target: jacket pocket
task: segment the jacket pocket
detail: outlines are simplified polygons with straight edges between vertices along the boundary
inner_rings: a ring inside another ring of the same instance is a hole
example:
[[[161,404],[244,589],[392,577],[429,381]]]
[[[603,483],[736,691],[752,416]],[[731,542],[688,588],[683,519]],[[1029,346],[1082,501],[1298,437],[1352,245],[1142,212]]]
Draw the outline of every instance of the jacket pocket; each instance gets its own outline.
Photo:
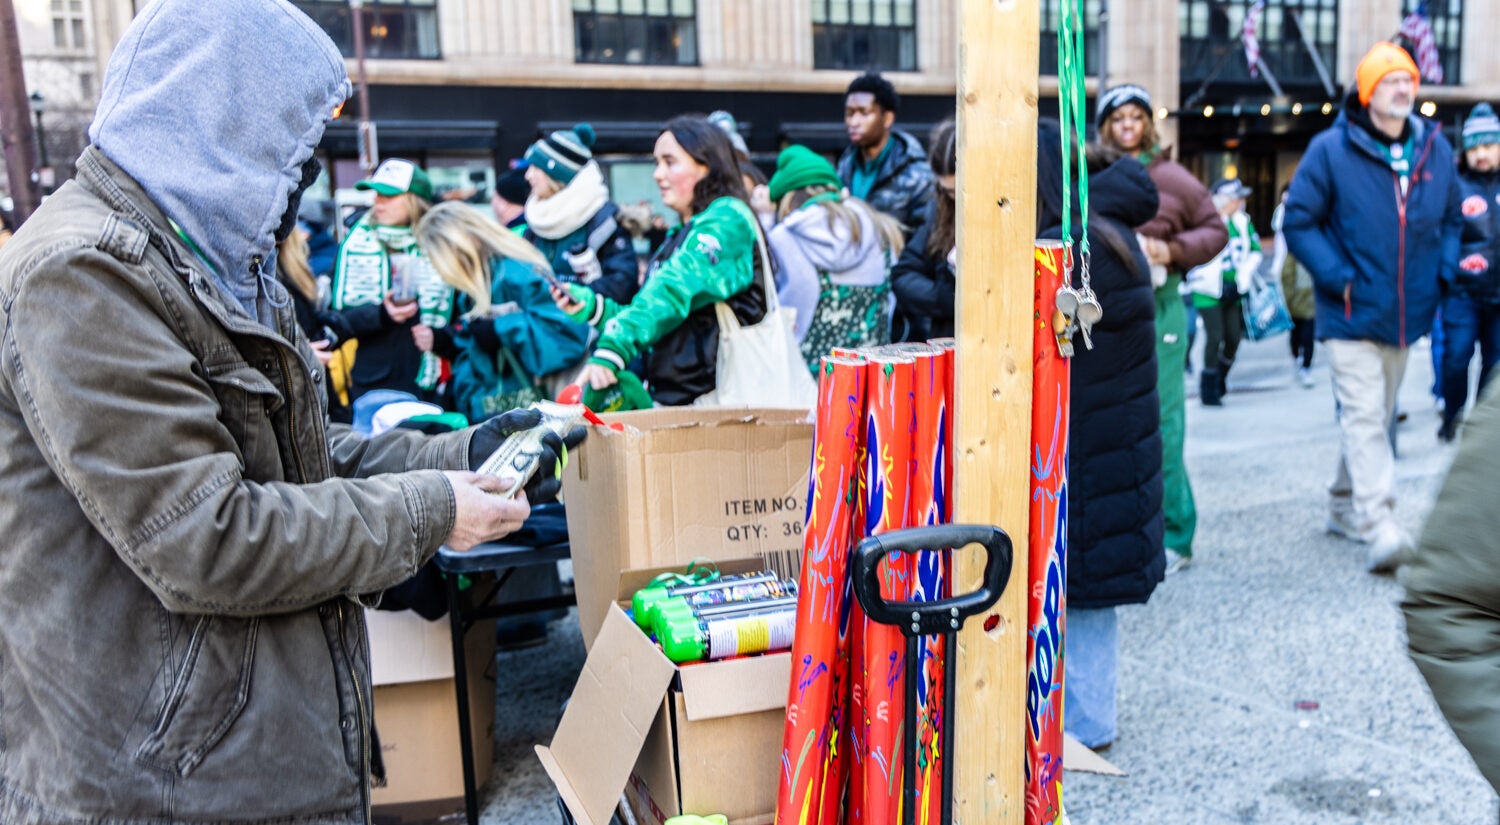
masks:
[[[153,730],[136,752],[136,760],[187,778],[222,738],[242,713],[248,701],[256,643],[260,620],[203,616],[196,619],[188,645],[171,683],[166,699]]]
[[[255,480],[275,480],[281,477],[279,455],[272,420],[273,414],[284,406],[284,396],[270,379],[247,363],[239,362],[222,367],[210,367],[206,376],[220,406],[220,419],[240,449],[246,476]]]

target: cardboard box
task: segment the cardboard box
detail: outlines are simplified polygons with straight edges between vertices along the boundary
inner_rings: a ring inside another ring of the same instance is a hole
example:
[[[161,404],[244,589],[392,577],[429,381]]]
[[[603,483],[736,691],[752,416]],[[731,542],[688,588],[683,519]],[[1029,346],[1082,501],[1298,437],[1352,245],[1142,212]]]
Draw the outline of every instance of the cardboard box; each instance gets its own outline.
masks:
[[[374,690],[374,714],[387,776],[386,785],[373,789],[372,802],[384,822],[425,821],[463,810],[464,787],[449,619],[430,622],[411,612],[367,611]],[[467,673],[476,780],[481,786],[488,778],[493,756],[494,716],[496,701],[495,660],[495,622],[478,622],[466,636]]]
[[[785,576],[796,577],[799,566],[813,430],[806,411],[705,408],[686,407],[633,412],[606,416],[625,425],[623,433],[596,426],[564,472],[564,485],[580,624],[586,647],[591,645],[618,590],[620,570],[683,566],[695,559],[717,560],[756,557]]]
[[[612,600],[551,746],[536,749],[547,773],[580,825],[607,825],[623,791],[642,825],[661,825],[667,818],[683,814],[726,814],[733,825],[764,825],[774,818],[791,657],[789,652],[715,662],[675,666]],[[659,568],[622,573],[616,595],[623,600],[664,570]],[[755,568],[759,559],[722,564],[727,573]]]

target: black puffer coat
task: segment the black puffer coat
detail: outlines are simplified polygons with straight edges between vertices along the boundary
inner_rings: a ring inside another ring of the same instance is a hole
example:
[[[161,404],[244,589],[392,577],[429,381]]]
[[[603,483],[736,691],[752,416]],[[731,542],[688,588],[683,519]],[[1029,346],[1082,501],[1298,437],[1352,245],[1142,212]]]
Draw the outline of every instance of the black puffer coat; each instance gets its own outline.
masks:
[[[929,209],[926,219],[902,252],[891,273],[892,290],[896,297],[896,305],[892,323],[892,340],[899,342],[918,342],[940,337],[951,337],[954,333],[955,294],[956,282],[955,273],[944,255],[935,259],[928,254],[932,233],[936,220],[935,210]]]
[[[1090,173],[1090,240],[1092,254],[1091,285],[1104,309],[1103,321],[1092,328],[1093,348],[1089,350],[1076,335],[1071,380],[1070,440],[1068,466],[1068,606],[1089,610],[1146,601],[1164,576],[1162,451],[1155,351],[1154,300],[1147,263],[1129,228],[1147,222],[1159,206],[1156,190],[1143,165],[1127,158]],[[1048,161],[1060,164],[1057,133],[1044,131],[1040,148],[1041,237],[1060,238],[1060,165],[1048,174]],[[1054,197],[1047,196],[1050,180]]]

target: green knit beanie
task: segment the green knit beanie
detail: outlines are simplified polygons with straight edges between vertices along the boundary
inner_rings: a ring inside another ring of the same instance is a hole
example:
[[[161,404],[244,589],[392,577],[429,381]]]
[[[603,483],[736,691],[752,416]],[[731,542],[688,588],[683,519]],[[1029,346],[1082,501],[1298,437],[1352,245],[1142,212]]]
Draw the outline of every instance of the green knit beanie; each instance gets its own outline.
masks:
[[[769,180],[769,196],[773,203],[779,202],[786,194],[798,189],[819,186],[829,186],[837,189],[844,186],[835,168],[824,158],[803,145],[793,145],[782,151],[778,158],[776,171]]]

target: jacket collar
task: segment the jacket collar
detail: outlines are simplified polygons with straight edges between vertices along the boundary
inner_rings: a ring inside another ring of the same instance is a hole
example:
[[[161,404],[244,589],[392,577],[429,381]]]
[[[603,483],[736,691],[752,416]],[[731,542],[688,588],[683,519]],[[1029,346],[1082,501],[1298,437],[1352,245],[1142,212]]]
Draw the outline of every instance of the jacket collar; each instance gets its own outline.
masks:
[[[162,252],[175,272],[182,278],[195,298],[222,326],[236,333],[282,340],[274,331],[256,321],[205,271],[202,263],[170,227],[169,220],[138,183],[92,144],[85,149],[77,164],[77,179],[80,185],[98,197],[114,211],[122,215],[147,235],[150,244]],[[278,324],[284,331],[289,329],[288,323],[295,323],[289,301],[287,307],[278,310]]]
[[[907,132],[893,128],[888,136],[889,143],[883,154],[880,166],[876,171],[874,183],[875,188],[899,175],[906,166],[925,158],[925,154],[919,141]],[[846,172],[851,173],[859,161],[858,148],[852,145],[847,147],[840,159],[839,170],[842,177]]]
[[[1360,151],[1378,162],[1383,166],[1388,166],[1385,152],[1380,143],[1367,129],[1355,122],[1348,107],[1350,103],[1346,101],[1346,108],[1338,117],[1335,125],[1342,127],[1349,142]],[[1413,160],[1413,169],[1417,166],[1430,148],[1432,138],[1436,132],[1425,119],[1413,114],[1408,117],[1407,131],[1416,150],[1416,156]]]

